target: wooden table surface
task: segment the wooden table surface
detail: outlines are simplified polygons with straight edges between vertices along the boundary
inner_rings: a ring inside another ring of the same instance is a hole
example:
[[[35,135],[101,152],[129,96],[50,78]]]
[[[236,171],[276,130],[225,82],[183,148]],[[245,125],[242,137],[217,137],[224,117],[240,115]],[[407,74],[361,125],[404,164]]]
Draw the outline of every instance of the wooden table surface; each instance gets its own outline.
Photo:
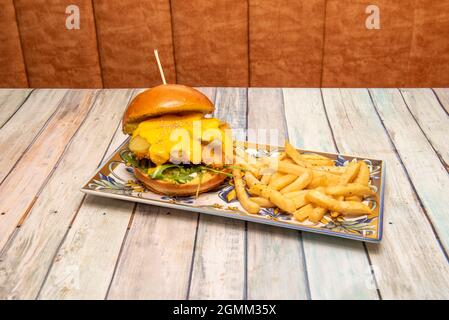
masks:
[[[371,244],[233,220],[84,195],[78,189],[125,138],[118,125],[128,101],[141,89],[91,90],[41,89],[31,90],[0,89],[0,299],[68,299],[72,298],[113,299],[129,298],[148,299],[411,299],[426,298],[449,299],[449,177],[448,173],[449,153],[449,89],[279,89],[201,88],[216,104],[216,116],[227,121],[235,128],[276,128],[296,146],[307,149],[362,155],[386,160],[386,174],[384,236],[380,244]]]

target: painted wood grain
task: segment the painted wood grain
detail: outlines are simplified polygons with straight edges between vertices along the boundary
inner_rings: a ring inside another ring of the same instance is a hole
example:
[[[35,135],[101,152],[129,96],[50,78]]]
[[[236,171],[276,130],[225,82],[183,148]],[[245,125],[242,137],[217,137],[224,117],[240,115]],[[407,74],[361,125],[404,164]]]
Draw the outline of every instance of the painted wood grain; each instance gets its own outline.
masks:
[[[255,223],[248,223],[247,238],[247,291],[248,299],[308,299],[308,284],[304,261],[302,245],[298,231],[282,229]],[[248,89],[248,131],[260,129],[265,130],[276,129],[277,139],[273,137],[272,140],[277,140],[274,145],[283,145],[287,132],[284,115],[282,89]],[[260,132],[261,137],[256,133],[253,138],[248,132],[248,140],[263,143],[260,139],[266,139],[264,132]],[[268,139],[264,142],[272,143]]]
[[[0,57],[0,87],[8,87],[12,88],[17,87],[28,87],[28,84],[21,44],[16,18],[16,13],[13,0],[4,0],[0,2],[0,31]]]
[[[375,286],[370,286],[374,281],[370,272],[370,265],[362,243],[354,241],[302,232],[305,261],[310,289],[310,295],[312,299],[378,299]],[[290,142],[300,148],[330,152],[338,152],[334,142],[332,132],[329,126],[319,89],[283,89],[285,114]]]
[[[287,1],[277,0],[273,1],[249,0],[249,36],[250,86],[299,87],[319,87],[321,83],[322,59],[324,36],[325,0],[293,1]]]
[[[39,133],[55,112],[59,104],[67,91],[65,90],[36,90],[31,95],[27,102],[15,113],[13,118],[5,124],[0,130],[0,150],[2,150],[2,154],[0,157],[0,184],[10,171]]]
[[[431,121],[439,118],[432,114],[432,108],[429,104],[419,106],[426,110],[427,120],[433,122],[429,129],[429,122],[426,130],[421,116],[416,113],[416,118],[422,125],[420,129],[403,100],[399,91],[395,89],[386,90],[371,89],[373,101],[381,119],[404,165],[422,203],[445,249],[449,253],[449,198],[447,192],[449,188],[449,176],[445,167],[440,160],[421,129],[427,132],[432,129],[434,134],[427,136],[434,142],[439,142],[443,152],[447,152],[447,144],[443,145],[442,137],[438,140],[437,133],[446,136],[449,125],[449,120],[446,114],[439,114],[441,122]],[[410,95],[405,94],[404,99],[409,102],[410,109],[417,111],[418,106],[413,106]],[[425,94],[421,93],[420,103],[424,104]]]
[[[349,0],[328,0],[326,11],[326,24],[324,51],[322,87],[390,87],[405,86],[407,79],[408,63],[413,26],[413,14],[409,11],[413,6],[414,0],[401,0],[397,1],[379,0],[375,2],[368,0],[353,1]],[[364,24],[369,15],[365,13],[366,8],[373,4],[377,5],[380,11],[380,29],[368,30]]]
[[[200,214],[194,256],[189,294],[189,299],[240,299],[244,298],[245,278],[245,223],[241,221],[205,215]],[[215,103],[216,108],[214,116],[228,122],[233,129],[241,129],[234,132],[239,139],[245,139],[247,100],[247,90],[239,88],[217,88]]]
[[[90,109],[97,93],[93,90],[69,90],[60,103],[56,112],[33,144],[25,153],[21,159],[0,186],[0,193],[3,195],[0,200],[0,249],[3,248],[9,237],[17,226],[21,224],[26,217],[28,210],[35,200],[42,186],[53,170],[85,117]]]
[[[188,85],[201,86],[248,86],[248,81],[248,5],[246,1],[233,0],[223,1],[197,1],[194,6],[189,1],[179,0],[172,0],[171,5],[173,34],[177,75],[177,82]]]
[[[128,236],[125,243],[118,267],[107,299],[185,299],[187,295],[192,255],[194,245],[198,214],[146,205],[138,204]]]
[[[407,86],[414,87],[449,87],[449,2],[445,1],[419,0],[413,2],[413,30],[408,68]]]
[[[82,205],[73,224],[55,258],[49,274],[39,294],[39,299],[104,299],[114,272],[115,262],[117,261],[121,245],[126,233],[134,203],[96,197],[88,195]]]
[[[135,204],[113,199],[104,199],[88,195],[83,202],[69,230],[60,247],[40,292],[39,299],[105,299],[113,276],[124,238],[128,228]],[[103,158],[101,166],[114,153],[127,137],[122,131],[120,122]],[[143,90],[134,90],[133,97]]]
[[[447,146],[447,131],[449,127],[449,119],[448,115],[441,105],[434,93],[431,89],[400,89],[401,93],[408,108],[412,115],[438,155],[446,169],[449,170],[449,149]]]
[[[124,110],[131,96],[132,90],[104,90],[99,94],[89,115],[79,130],[69,146],[56,169],[40,193],[25,222],[16,234],[14,240],[2,256],[0,260],[0,298],[36,298],[59,247],[84,197],[79,188],[93,172],[100,162],[122,116]]]
[[[50,3],[45,0],[14,0],[29,84],[32,88],[45,87],[97,88],[102,87],[101,75],[96,38],[95,25],[91,0],[74,0],[69,2],[65,0],[54,0]],[[80,12],[80,29],[67,29],[66,20],[69,16],[66,12],[66,8],[70,5],[78,5]]]
[[[413,299],[448,298],[449,268],[446,258],[435,236],[423,210],[414,192],[400,159],[396,153],[382,124],[376,113],[369,95],[366,89],[323,89],[323,96],[327,112],[336,142],[340,152],[365,156],[386,160],[386,176],[384,200],[384,235],[381,244],[367,244],[373,268],[381,294],[383,299]]]
[[[13,116],[26,100],[31,93],[33,89],[0,89],[0,130],[6,122]]]
[[[445,88],[437,88],[433,89],[439,101],[446,112],[448,115],[449,113],[449,89]]]
[[[169,0],[130,0],[126,1],[116,0],[103,1],[99,0],[93,0],[94,7],[104,85],[106,87],[149,87],[161,84],[159,72],[153,56],[153,50],[157,48],[163,66],[166,79],[169,83],[175,83],[176,79],[174,62]]]

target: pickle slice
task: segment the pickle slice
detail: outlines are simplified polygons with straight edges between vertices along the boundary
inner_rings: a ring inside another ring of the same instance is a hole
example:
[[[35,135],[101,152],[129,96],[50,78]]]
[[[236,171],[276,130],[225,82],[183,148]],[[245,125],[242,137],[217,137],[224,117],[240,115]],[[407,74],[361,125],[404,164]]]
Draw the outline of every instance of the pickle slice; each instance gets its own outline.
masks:
[[[139,136],[134,136],[129,143],[129,148],[134,154],[140,158],[147,156],[150,145],[145,139]]]

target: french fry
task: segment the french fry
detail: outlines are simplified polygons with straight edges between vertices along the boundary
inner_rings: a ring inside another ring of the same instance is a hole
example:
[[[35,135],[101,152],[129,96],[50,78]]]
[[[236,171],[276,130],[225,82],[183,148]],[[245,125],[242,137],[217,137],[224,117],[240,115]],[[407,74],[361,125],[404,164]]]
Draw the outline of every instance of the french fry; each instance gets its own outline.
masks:
[[[334,165],[334,161],[329,159],[330,160],[322,159],[309,159],[303,161],[306,162],[308,167],[319,166],[330,166]]]
[[[295,208],[298,209],[310,203],[310,202],[305,199],[305,196],[307,192],[308,191],[304,192],[300,191],[296,191],[288,194],[283,195],[286,197],[292,199],[295,204]]]
[[[271,188],[278,191],[279,190],[290,184],[298,178],[298,177],[294,175],[286,174],[275,179],[271,179],[269,184],[267,185]]]
[[[362,198],[364,197],[355,195],[353,196],[349,196],[344,198],[345,201],[356,201],[360,202],[364,199]]]
[[[338,218],[336,217],[340,216],[340,212],[334,211],[333,210],[330,214],[332,218]]]
[[[320,207],[315,207],[309,215],[309,217],[308,218],[310,222],[317,223],[324,217],[324,214],[328,211],[326,208]]]
[[[247,171],[251,172],[252,173],[256,176],[260,175],[259,174],[259,169],[249,163],[244,159],[238,156],[237,155],[235,159],[237,167],[238,166],[240,166]]]
[[[281,209],[289,213],[293,213],[296,209],[295,202],[291,199],[284,196],[279,192],[267,186],[262,184],[248,171],[245,175],[245,179],[250,187],[250,191],[252,194],[256,194],[263,197],[267,199]]]
[[[268,174],[263,174],[261,178],[260,182],[265,185],[269,185],[268,184],[270,181],[272,174],[270,173],[266,173]]]
[[[303,160],[331,160],[331,159],[325,156],[313,153],[304,153],[300,155]]]
[[[291,199],[284,197],[282,194],[275,190],[273,190],[267,187],[265,187],[262,191],[261,195],[272,202],[273,203],[278,207],[283,210],[289,213],[293,213],[296,209],[296,207],[295,202]]]
[[[296,178],[293,182],[283,188],[279,191],[283,194],[304,189],[311,182],[313,178],[313,174],[311,170],[309,169],[308,169],[300,176]]]
[[[328,185],[338,185],[340,182],[340,178],[341,176],[331,173],[323,171],[315,170],[312,169],[313,175],[314,178],[320,176],[325,176],[327,179]]]
[[[276,180],[281,177],[285,175],[284,173],[276,172],[274,172],[271,176],[269,181],[268,184],[272,183],[271,182]]]
[[[372,210],[367,206],[361,202],[349,201],[340,201],[333,198],[320,191],[312,190],[306,194],[305,199],[309,201],[317,206],[321,207],[326,208],[332,211],[337,211],[341,213],[346,216],[372,214]]]
[[[328,184],[328,179],[327,177],[323,175],[324,176],[318,176],[314,177],[307,187],[309,189],[314,189],[318,187],[327,187],[329,183]]]
[[[298,190],[300,191],[295,191],[287,193],[284,194],[284,196],[291,198],[300,197],[298,196],[303,196],[310,190]]]
[[[235,151],[236,154],[239,158],[244,160],[250,165],[257,168],[261,166],[264,163],[257,158],[245,151],[240,148],[236,148]]]
[[[359,172],[357,176],[354,181],[356,183],[362,184],[363,185],[367,185],[369,184],[370,176],[370,171],[368,166],[364,161],[360,161],[360,167]]]
[[[244,176],[246,182],[249,187],[251,188],[256,185],[261,184],[261,182],[250,172],[246,172]]]
[[[309,204],[297,210],[293,213],[294,218],[298,221],[302,222],[308,218],[311,213],[312,215],[313,209],[313,205]]]
[[[278,157],[279,160],[283,160],[287,158],[287,156],[285,152],[281,152]]]
[[[328,195],[337,196],[342,196],[346,197],[353,196],[365,196],[372,195],[373,193],[372,189],[368,186],[357,183],[349,183],[343,186],[339,185],[340,186],[333,186],[327,187],[325,191]]]
[[[310,164],[309,164],[302,160],[301,155],[287,140],[285,143],[285,151],[288,156],[297,164],[303,167],[310,167]]]
[[[256,214],[260,211],[260,207],[257,203],[250,200],[248,195],[245,189],[244,183],[242,179],[241,172],[239,169],[234,169],[233,168],[232,173],[234,177],[234,183],[237,197],[240,203],[245,210],[252,214]]]
[[[360,169],[360,162],[351,162],[346,168],[346,170],[340,177],[339,185],[344,185],[350,182],[355,179],[356,175],[357,176]]]
[[[279,161],[277,164],[277,169],[279,172],[296,175],[297,176],[301,176],[306,170],[306,168],[298,165],[297,164],[293,164],[283,160],[284,161]]]
[[[280,153],[278,157],[257,158],[241,150],[236,151],[236,163],[245,169],[244,176],[240,170],[233,172],[235,183],[235,191],[239,200],[248,212],[259,212],[260,208],[278,208],[293,215],[295,220],[302,221],[308,219],[312,224],[327,221],[325,215],[328,211],[331,218],[335,218],[341,215],[345,216],[374,215],[373,210],[362,202],[365,196],[370,196],[374,194],[369,184],[370,178],[369,166],[363,161],[351,162],[345,167],[336,166],[334,161],[328,157],[313,153],[301,154],[287,141],[285,145],[285,152]],[[248,190],[245,191],[245,180]]]
[[[261,207],[270,208],[276,207],[273,203],[266,199],[262,197],[252,197],[249,199],[256,203]]]
[[[346,168],[341,166],[316,166],[312,168],[315,170],[322,171],[334,174],[339,175],[343,174],[346,170]]]
[[[338,218],[336,217],[340,216],[340,212],[336,211],[332,211],[330,214],[332,218]],[[336,200],[340,201],[344,200],[344,197],[342,196],[338,196],[337,195]]]

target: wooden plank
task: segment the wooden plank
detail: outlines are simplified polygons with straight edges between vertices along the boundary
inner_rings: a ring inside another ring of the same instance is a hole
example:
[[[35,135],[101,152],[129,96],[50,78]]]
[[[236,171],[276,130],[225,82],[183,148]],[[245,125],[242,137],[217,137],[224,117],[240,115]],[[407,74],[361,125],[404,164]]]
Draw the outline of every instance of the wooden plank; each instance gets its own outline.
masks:
[[[100,162],[122,116],[124,110],[131,96],[132,90],[103,90],[98,96],[89,116],[80,128],[51,177],[40,193],[29,214],[28,218],[15,235],[14,240],[0,259],[0,298],[35,298],[36,297],[61,243],[84,197],[79,188],[93,172]]]
[[[132,212],[135,204],[130,202],[87,196],[73,224],[55,258],[49,274],[39,294],[39,299],[104,299],[110,283],[123,240],[125,236]]]
[[[408,69],[407,86],[414,87],[449,87],[449,2],[443,1],[422,0],[413,2],[414,9],[413,16],[414,21],[413,30],[413,36],[411,40],[410,59],[408,65]]]
[[[3,30],[0,34],[0,43],[2,44],[0,47],[0,87],[28,87],[28,83],[27,78],[18,28],[16,19],[16,15],[13,0],[5,0],[0,2],[0,30]]]
[[[187,294],[192,255],[195,239],[195,232],[197,224],[197,214],[176,210],[138,204],[131,228],[125,243],[119,265],[107,299],[185,299]]]
[[[270,1],[256,0],[249,0],[249,10],[250,82],[250,86],[285,87],[319,87],[321,83],[322,62],[325,8],[325,0],[293,1],[286,2],[281,0]]]
[[[24,105],[15,113],[13,118],[4,125],[0,130],[0,149],[2,153],[0,157],[0,184],[10,171],[39,133],[57,109],[58,105],[68,90],[36,90],[31,95]]]
[[[247,274],[248,282],[247,289],[248,299],[308,299],[307,273],[305,269],[302,244],[300,239],[300,235],[297,231],[284,229],[253,223],[248,223],[247,240]],[[277,129],[277,139],[273,136],[272,140],[278,140],[276,145],[283,145],[287,132],[284,115],[282,89],[248,89],[248,131],[260,129]],[[257,133],[253,139],[249,136],[248,140],[263,143]],[[264,132],[259,132],[264,136]]]
[[[30,88],[46,87],[97,88],[102,87],[101,74],[96,39],[95,24],[93,16],[92,4],[90,0],[74,0],[69,2],[65,0],[53,0],[50,6],[46,0],[37,0],[33,1],[23,0],[14,0],[19,28]],[[66,12],[66,8],[70,5],[78,5],[80,12],[80,29],[67,30],[66,20],[69,16]]]
[[[97,93],[93,90],[70,90],[63,98],[58,107],[56,112],[34,143],[27,151],[8,176],[0,186],[0,193],[3,195],[0,200],[0,248],[3,248],[5,244],[16,227],[25,217],[29,207],[33,204],[38,193],[42,186],[53,170],[55,166],[90,109]]]
[[[407,79],[408,63],[413,26],[413,15],[410,10],[413,5],[413,1],[407,0],[398,1],[380,0],[375,2],[368,0],[355,1],[351,0],[328,0],[326,11],[326,24],[324,51],[322,87],[392,87],[405,86]],[[374,3],[380,10],[380,29],[368,30],[364,24],[369,15],[365,13],[366,8]]]
[[[377,299],[376,287],[366,285],[375,282],[371,276],[369,262],[362,243],[350,240],[324,236],[303,232],[302,234],[305,260],[310,290],[311,299]],[[332,133],[328,123],[319,89],[283,89],[285,113],[288,129],[288,136],[292,144],[298,147],[313,150],[320,150],[328,152],[337,152]]]
[[[401,93],[405,101],[406,105],[421,129],[442,161],[446,169],[449,170],[449,149],[447,146],[447,130],[449,127],[449,119],[448,115],[442,107],[434,93],[431,89],[400,89]]]
[[[340,152],[344,153],[355,154],[386,160],[387,169],[384,199],[384,236],[380,244],[367,244],[373,268],[382,297],[386,299],[430,299],[434,298],[447,299],[449,295],[449,267],[445,256],[426,217],[425,213],[416,197],[400,159],[396,153],[383,126],[377,115],[366,89],[323,89],[323,96],[330,123]]]
[[[94,0],[95,14],[104,84],[105,87],[149,87],[161,84],[159,72],[153,56],[153,49],[157,48],[164,70],[166,80],[171,83],[176,83],[171,26],[170,5],[168,0],[130,0],[126,1],[114,0],[102,1]]]
[[[172,0],[171,3],[176,66],[178,83],[199,86],[248,86],[248,6],[247,1],[232,0],[224,1],[205,1],[197,2],[193,5],[187,1],[181,0]]]
[[[437,88],[433,89],[439,101],[446,112],[447,113],[449,114],[449,89],[445,88]]]
[[[200,214],[194,256],[189,295],[189,299],[242,299],[245,295],[244,291],[245,287],[245,223],[241,221],[205,215]],[[247,100],[247,90],[240,88],[218,88],[215,101],[216,110],[214,116],[228,122],[233,129],[242,129],[236,131],[237,138],[245,139],[246,120]]]
[[[115,268],[126,232],[135,206],[133,203],[111,199],[104,199],[88,195],[82,204],[66,236],[63,241],[39,294],[38,299],[105,299]],[[122,131],[120,122],[102,161],[102,165],[123,142],[128,137]],[[142,90],[134,90],[133,97],[137,94]]]
[[[0,130],[6,122],[13,116],[26,100],[31,93],[33,89],[0,89]]]
[[[449,198],[447,194],[449,187],[449,176],[446,169],[410,113],[399,91],[395,89],[389,90],[376,89],[371,91],[374,104],[387,131],[398,152],[421,201],[445,249],[449,253]],[[447,143],[444,145],[443,136],[447,138],[448,119],[441,109],[432,108],[429,104],[425,104],[423,94],[421,97],[420,106],[412,106],[413,102],[409,96],[405,95],[411,109],[421,108],[426,110],[423,115],[415,114],[419,123],[427,122],[427,130],[424,125],[420,127],[428,133],[430,129],[436,134],[428,135],[431,141],[436,142],[443,152],[447,152]],[[440,114],[436,115],[432,114],[433,110],[441,110]],[[439,123],[438,116],[442,116]],[[436,136],[439,132],[441,137]]]

